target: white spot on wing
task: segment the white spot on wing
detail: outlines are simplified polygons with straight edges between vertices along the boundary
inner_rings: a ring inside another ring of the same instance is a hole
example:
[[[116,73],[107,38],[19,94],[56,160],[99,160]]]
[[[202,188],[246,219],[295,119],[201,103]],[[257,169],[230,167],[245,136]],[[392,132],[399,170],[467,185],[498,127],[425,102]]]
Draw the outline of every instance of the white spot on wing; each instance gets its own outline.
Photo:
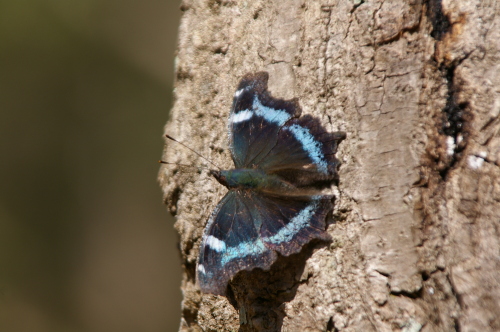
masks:
[[[234,123],[238,123],[246,121],[252,118],[253,114],[254,113],[250,110],[244,110],[239,112],[231,115],[231,121],[234,125]]]
[[[269,107],[263,105],[259,100],[257,95],[255,95],[252,106],[252,110],[247,109],[231,115],[230,123],[234,124],[250,120],[254,114],[265,119],[268,122],[276,124],[279,126],[283,126],[292,116],[284,110],[279,110]],[[241,89],[236,92],[235,96],[241,91],[245,89]]]
[[[199,272],[203,274],[207,274],[206,273],[204,266],[201,264],[199,264],[197,269],[198,271]]]
[[[206,241],[206,245],[210,247],[212,249],[218,252],[221,252],[226,250],[226,245],[224,241],[222,241],[211,235],[207,237]]]
[[[244,87],[243,89],[237,90],[234,95],[235,98],[237,98],[245,91]]]
[[[323,157],[323,154],[321,144],[314,137],[307,128],[302,127],[296,124],[286,127],[286,129],[290,130],[298,141],[301,143],[304,149],[317,166],[319,172],[326,174],[328,173],[328,166],[326,161]]]

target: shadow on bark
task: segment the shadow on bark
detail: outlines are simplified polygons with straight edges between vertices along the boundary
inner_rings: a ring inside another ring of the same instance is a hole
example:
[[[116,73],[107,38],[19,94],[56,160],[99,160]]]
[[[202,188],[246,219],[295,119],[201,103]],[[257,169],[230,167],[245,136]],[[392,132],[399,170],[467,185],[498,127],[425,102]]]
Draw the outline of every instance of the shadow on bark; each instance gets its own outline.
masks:
[[[271,267],[269,271],[264,271],[261,269],[255,269],[251,271],[242,271],[237,274],[229,284],[227,298],[240,314],[240,332],[259,331],[281,331],[283,320],[286,315],[284,309],[284,303],[293,300],[299,285],[308,281],[309,274],[304,272],[307,259],[311,256],[314,250],[328,245],[328,242],[315,240],[304,246],[300,253],[286,257],[281,255]]]

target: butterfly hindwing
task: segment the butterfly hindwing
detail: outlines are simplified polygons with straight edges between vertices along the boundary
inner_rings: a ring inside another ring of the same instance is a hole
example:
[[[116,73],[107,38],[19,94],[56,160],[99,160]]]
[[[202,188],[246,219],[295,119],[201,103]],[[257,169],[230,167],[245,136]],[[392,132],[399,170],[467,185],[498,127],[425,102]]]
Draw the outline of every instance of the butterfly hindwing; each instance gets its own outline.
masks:
[[[330,240],[330,236],[325,232],[326,224],[325,220],[327,215],[332,209],[332,197],[327,195],[305,196],[284,196],[273,194],[266,194],[262,193],[255,196],[256,206],[260,207],[258,210],[261,217],[265,221],[260,228],[260,235],[267,248],[274,250],[285,256],[297,253],[301,250],[302,246],[314,239]]]
[[[290,198],[285,196],[261,194],[232,190],[221,201],[209,220],[202,242],[200,257],[197,269],[198,281],[202,290],[210,293],[224,295],[229,280],[239,271],[256,268],[269,269],[276,258],[276,251],[285,256],[299,252],[303,245],[314,239],[330,239],[325,230],[325,217],[332,210],[331,196],[307,196]]]
[[[197,279],[203,292],[221,295],[225,294],[228,281],[239,271],[256,267],[267,268],[276,260],[276,253],[268,249],[260,238],[259,231],[255,226],[260,222],[254,219],[253,211],[255,207],[245,194],[236,190],[231,190],[224,197],[213,212],[207,224],[202,241],[197,269]]]

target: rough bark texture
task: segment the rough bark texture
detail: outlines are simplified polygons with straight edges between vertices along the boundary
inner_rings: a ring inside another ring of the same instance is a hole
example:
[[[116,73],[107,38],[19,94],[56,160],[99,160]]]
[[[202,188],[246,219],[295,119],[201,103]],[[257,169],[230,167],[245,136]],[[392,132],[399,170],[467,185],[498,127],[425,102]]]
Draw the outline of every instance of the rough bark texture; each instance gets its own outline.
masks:
[[[201,294],[195,283],[194,272],[203,228],[210,213],[226,190],[208,177],[208,173],[163,166],[160,176],[166,202],[177,219],[175,226],[180,235],[180,247],[184,268],[181,331],[394,331],[499,331],[500,325],[500,5],[497,0],[370,0],[281,1],[185,0],[181,7],[184,13],[180,29],[176,84],[176,101],[166,131],[225,168],[233,168],[227,146],[226,124],[234,90],[240,77],[245,73],[265,70],[270,73],[270,91],[277,97],[299,99],[304,113],[320,117],[329,130],[342,130],[348,133],[337,154],[342,162],[333,224],[327,228],[334,240],[329,246],[312,246],[304,265],[293,269],[294,279],[284,272],[287,292],[282,296],[283,286],[265,285],[266,275],[271,281],[279,271],[289,271],[286,260],[274,271],[264,273],[263,286],[269,294],[264,298],[239,294],[232,304],[225,298]],[[169,144],[164,158],[171,162],[201,164],[205,163],[181,147]]]

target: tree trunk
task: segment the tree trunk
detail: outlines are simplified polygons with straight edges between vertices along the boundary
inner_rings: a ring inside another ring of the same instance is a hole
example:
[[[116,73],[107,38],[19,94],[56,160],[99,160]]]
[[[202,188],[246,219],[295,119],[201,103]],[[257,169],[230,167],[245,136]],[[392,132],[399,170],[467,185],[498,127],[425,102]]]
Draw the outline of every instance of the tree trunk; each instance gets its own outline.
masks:
[[[194,275],[203,228],[211,212],[226,190],[206,173],[173,166],[163,166],[159,177],[170,211],[176,215],[184,273],[181,331],[394,331],[500,331],[500,3],[496,0],[366,0],[268,0],[264,1],[210,0],[185,0],[181,7],[184,12],[180,29],[175,92],[176,99],[166,131],[227,170],[233,167],[227,145],[227,118],[239,78],[248,72],[269,71],[270,91],[274,96],[289,99],[297,96],[304,113],[319,117],[330,131],[342,130],[348,133],[337,154],[342,163],[333,223],[327,228],[334,240],[329,246],[314,246],[293,286],[290,297],[277,301],[241,295],[231,303],[225,298],[200,293]],[[164,158],[170,162],[201,165],[205,162],[180,146],[169,143]]]

